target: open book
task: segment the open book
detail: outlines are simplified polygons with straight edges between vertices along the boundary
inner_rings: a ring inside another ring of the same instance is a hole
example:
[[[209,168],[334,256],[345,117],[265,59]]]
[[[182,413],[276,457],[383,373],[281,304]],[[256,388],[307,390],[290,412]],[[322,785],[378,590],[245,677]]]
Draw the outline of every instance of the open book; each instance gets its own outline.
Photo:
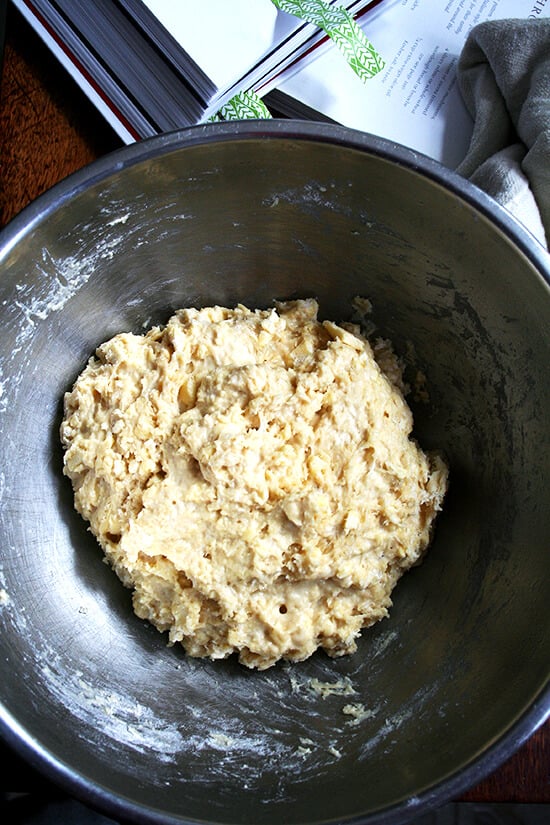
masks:
[[[270,0],[93,0],[12,0],[17,7],[69,71],[125,142],[205,121],[237,92],[262,87],[264,93],[271,88],[281,71],[326,37],[318,27],[277,9]],[[327,0],[329,5],[343,5],[354,15],[372,4],[374,0]]]
[[[473,125],[461,98],[456,81],[456,63],[471,27],[489,19],[550,17],[550,0],[326,0],[330,5],[346,7],[386,63],[384,69],[364,83],[354,72],[324,31],[276,8],[269,0],[113,0],[12,0],[126,142],[206,121],[238,91],[254,90],[275,114],[332,121],[394,140],[454,167],[465,157]]]
[[[330,119],[344,125],[391,139],[455,168],[466,155],[472,132],[472,121],[463,103],[457,84],[456,70],[459,56],[471,28],[478,23],[493,19],[550,17],[550,1],[544,0],[382,0],[377,6],[357,18],[358,25],[364,29],[386,63],[385,69],[363,84],[350,71],[335,49],[321,45],[280,75],[276,91],[266,95],[265,102],[286,116]]]

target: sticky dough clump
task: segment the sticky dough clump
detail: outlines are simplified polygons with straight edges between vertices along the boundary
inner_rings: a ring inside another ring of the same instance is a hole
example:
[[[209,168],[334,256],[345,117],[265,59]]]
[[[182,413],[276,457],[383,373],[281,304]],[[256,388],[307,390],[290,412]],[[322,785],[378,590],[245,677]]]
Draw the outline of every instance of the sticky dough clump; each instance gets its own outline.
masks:
[[[320,647],[333,657],[354,652],[359,631],[388,615],[392,589],[403,572],[420,560],[429,542],[433,520],[442,503],[447,481],[446,464],[435,455],[426,455],[411,438],[412,416],[401,391],[401,372],[386,346],[372,347],[356,327],[318,321],[314,299],[278,304],[276,309],[251,311],[243,306],[179,310],[163,328],[155,327],[144,335],[121,334],[100,346],[66,397],[61,436],[64,447],[64,471],[73,483],[75,506],[90,526],[122,583],[133,589],[134,612],[169,634],[170,643],[180,642],[190,656],[224,658],[236,651],[242,664],[264,670],[280,659],[303,660]]]

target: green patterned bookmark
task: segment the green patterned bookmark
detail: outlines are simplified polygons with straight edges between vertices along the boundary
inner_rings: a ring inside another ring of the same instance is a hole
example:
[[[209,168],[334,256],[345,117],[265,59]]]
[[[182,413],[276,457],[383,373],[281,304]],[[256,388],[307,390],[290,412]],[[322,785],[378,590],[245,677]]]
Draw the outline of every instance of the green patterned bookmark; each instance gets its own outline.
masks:
[[[251,91],[242,91],[230,99],[227,103],[222,106],[218,112],[209,119],[210,122],[229,120],[260,119],[268,119],[272,117],[268,109],[260,97],[255,93]]]
[[[384,68],[385,63],[347,10],[341,6],[332,6],[323,0],[270,0],[278,9],[291,14],[322,29],[328,35],[345,57],[352,70],[364,81],[378,74]],[[209,121],[256,119],[270,119],[271,114],[259,96],[254,91],[242,91],[230,99]]]
[[[384,68],[385,63],[348,11],[341,6],[332,6],[322,0],[272,0],[273,4],[280,10],[294,15],[307,22],[312,23],[323,29],[343,54],[356,74],[364,81],[378,74]]]

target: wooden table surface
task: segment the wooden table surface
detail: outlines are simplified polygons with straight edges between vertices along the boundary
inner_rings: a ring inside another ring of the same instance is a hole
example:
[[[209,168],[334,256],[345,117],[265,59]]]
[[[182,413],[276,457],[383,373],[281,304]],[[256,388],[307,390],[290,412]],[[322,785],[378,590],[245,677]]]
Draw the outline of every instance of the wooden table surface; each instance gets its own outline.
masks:
[[[4,225],[32,200],[67,175],[123,144],[16,11],[10,8],[7,16],[3,74],[0,98],[0,226]],[[550,803],[550,722],[547,722],[499,769],[461,797],[464,801],[483,802]]]

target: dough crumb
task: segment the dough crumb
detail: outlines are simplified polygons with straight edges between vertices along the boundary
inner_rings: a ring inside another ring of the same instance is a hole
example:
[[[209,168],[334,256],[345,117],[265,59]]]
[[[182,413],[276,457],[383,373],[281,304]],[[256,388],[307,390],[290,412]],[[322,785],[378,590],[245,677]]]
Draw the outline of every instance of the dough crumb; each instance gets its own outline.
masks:
[[[309,688],[312,693],[324,699],[333,695],[339,696],[354,695],[356,692],[349,678],[344,677],[334,682],[324,682],[314,678],[309,681]]]
[[[360,630],[387,616],[394,586],[402,574],[424,556],[447,487],[447,467],[439,455],[424,453],[411,437],[412,415],[405,401],[400,367],[387,342],[378,339],[372,347],[357,326],[318,321],[315,299],[279,303],[271,310],[215,307],[178,310],[166,325],[139,335],[124,332],[101,345],[65,398],[61,437],[64,448],[64,471],[73,484],[75,507],[87,522],[120,580],[133,591],[133,609],[195,657],[225,658],[235,652],[248,668],[266,669],[281,659],[303,661],[320,647],[333,657],[353,653]]]
[[[376,715],[375,711],[368,709],[366,709],[364,705],[360,703],[348,704],[341,709],[343,714],[351,717],[347,724],[354,726],[360,724],[361,721],[371,718]]]

